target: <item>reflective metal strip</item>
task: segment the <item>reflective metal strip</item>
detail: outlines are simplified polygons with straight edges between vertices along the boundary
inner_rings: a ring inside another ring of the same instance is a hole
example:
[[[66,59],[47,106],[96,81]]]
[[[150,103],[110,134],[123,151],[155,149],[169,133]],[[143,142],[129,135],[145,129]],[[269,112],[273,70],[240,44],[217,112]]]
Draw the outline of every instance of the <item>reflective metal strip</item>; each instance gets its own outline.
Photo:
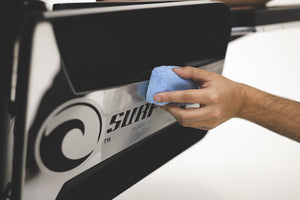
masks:
[[[231,31],[231,36],[241,36],[245,35],[249,33],[256,32],[256,31],[255,27],[233,27]]]
[[[101,13],[112,12],[123,11],[134,10],[143,9],[164,8],[169,7],[184,6],[193,5],[218,3],[220,2],[215,2],[207,0],[202,0],[204,1],[186,1],[180,2],[162,3],[158,3],[138,5],[120,6],[107,7],[95,8],[88,8],[72,10],[66,10],[50,12],[46,12],[44,13],[44,17],[48,18],[48,19],[60,17],[66,17],[82,15],[91,14]]]
[[[242,36],[251,33],[258,32],[262,32],[275,30],[279,30],[289,28],[300,27],[300,19],[299,21],[287,22],[283,23],[279,23],[267,25],[263,25],[254,27],[232,27],[231,32],[231,36]]]
[[[15,102],[16,94],[17,77],[18,66],[19,56],[19,49],[20,43],[18,38],[14,45],[13,62],[12,68],[11,81],[11,87],[10,98],[11,102]]]
[[[256,26],[255,28],[257,32],[269,31],[274,30],[278,30],[287,28],[300,27],[300,20],[298,21],[282,23],[272,24],[268,25]]]

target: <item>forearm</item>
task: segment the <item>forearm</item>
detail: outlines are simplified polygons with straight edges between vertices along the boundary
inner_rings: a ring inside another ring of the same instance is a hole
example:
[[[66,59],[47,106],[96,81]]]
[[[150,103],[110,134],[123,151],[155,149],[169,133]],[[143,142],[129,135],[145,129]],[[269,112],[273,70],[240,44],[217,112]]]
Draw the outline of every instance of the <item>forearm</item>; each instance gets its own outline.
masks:
[[[298,141],[300,142],[300,103],[273,95],[267,93],[246,85],[241,85],[242,89],[242,93],[241,98],[243,98],[243,104],[241,108],[240,112],[237,113],[237,117],[243,118],[258,124],[282,135]]]

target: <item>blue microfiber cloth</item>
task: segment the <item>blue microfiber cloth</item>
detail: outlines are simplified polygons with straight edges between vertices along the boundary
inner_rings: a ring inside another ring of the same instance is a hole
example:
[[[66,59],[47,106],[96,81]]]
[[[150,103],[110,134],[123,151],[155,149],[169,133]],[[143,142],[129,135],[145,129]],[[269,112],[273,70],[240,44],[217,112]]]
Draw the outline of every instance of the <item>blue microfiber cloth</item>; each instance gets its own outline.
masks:
[[[161,106],[170,103],[177,103],[175,102],[165,102],[161,103],[155,102],[153,98],[155,94],[162,92],[174,91],[191,89],[195,89],[199,88],[199,84],[193,81],[188,79],[184,79],[178,76],[172,69],[174,68],[178,68],[178,66],[161,66],[159,67],[155,67],[152,71],[147,91],[146,96],[146,100],[150,103],[156,104]],[[183,105],[185,104],[181,104],[179,105]]]

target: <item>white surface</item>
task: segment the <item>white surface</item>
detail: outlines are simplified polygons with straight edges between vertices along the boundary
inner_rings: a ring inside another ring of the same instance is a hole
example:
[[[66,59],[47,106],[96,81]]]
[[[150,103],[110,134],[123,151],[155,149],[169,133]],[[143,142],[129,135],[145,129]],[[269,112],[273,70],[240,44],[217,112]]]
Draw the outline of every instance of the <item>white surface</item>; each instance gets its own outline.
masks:
[[[213,130],[201,141],[157,170],[117,197],[115,200],[126,200],[181,199],[196,200],[200,199],[209,200],[280,200],[284,199],[295,200],[300,200],[300,143],[295,142],[249,122],[239,119],[232,119]],[[300,101],[300,27],[290,29],[253,34],[233,42],[229,46],[225,63],[224,75],[236,81],[245,83],[275,94]]]
[[[286,5],[291,5],[300,4],[300,0],[273,0],[271,1],[266,5],[271,6]]]

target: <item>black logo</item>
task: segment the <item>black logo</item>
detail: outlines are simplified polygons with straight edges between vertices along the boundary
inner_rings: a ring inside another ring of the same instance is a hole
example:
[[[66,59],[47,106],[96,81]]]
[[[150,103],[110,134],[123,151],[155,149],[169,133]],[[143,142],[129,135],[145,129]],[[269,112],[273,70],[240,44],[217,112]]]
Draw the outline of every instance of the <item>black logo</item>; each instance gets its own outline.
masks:
[[[52,112],[43,124],[38,134],[35,151],[37,162],[41,169],[44,169],[56,172],[65,172],[74,169],[83,163],[94,151],[99,141],[101,133],[102,125],[101,116],[98,109],[96,107],[93,102],[82,99],[76,99],[65,103]]]
[[[111,128],[107,129],[106,133],[110,133],[115,131],[121,127],[122,128],[130,125],[137,122],[145,119],[151,117],[152,114],[154,109],[158,107],[154,104],[147,103],[138,107],[132,108],[134,109],[129,109],[125,112],[121,112],[112,116],[110,121],[109,125],[111,125]]]

